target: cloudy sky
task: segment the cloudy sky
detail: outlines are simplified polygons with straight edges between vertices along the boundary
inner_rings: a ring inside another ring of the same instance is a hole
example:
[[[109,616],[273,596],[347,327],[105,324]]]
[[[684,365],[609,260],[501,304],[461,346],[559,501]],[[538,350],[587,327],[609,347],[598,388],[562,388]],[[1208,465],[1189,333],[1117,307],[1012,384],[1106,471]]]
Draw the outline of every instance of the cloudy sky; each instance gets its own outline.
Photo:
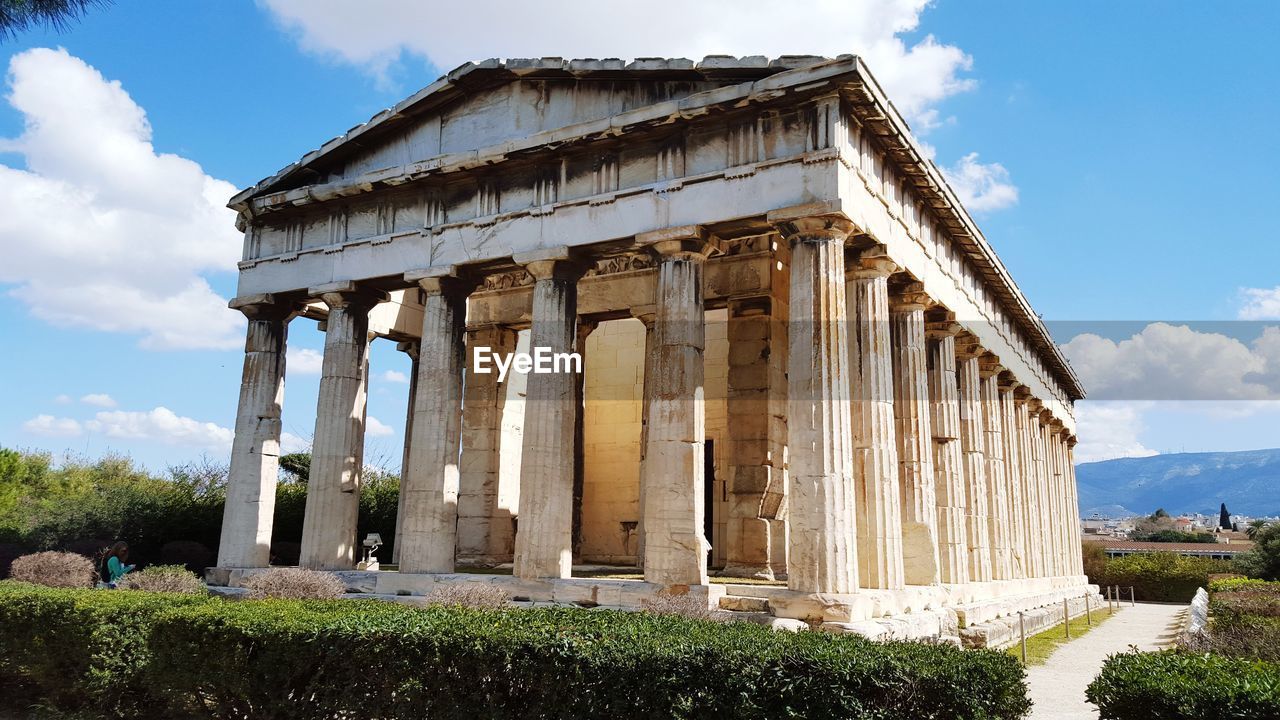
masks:
[[[224,306],[234,289],[240,242],[226,198],[471,58],[532,56],[605,57],[856,53],[862,55],[951,181],[1083,377],[1092,399],[1080,404],[1080,460],[1155,453],[1280,447],[1280,245],[1268,208],[1275,206],[1280,147],[1273,121],[1280,113],[1280,67],[1269,32],[1280,24],[1280,3],[1243,0],[1229,5],[1099,0],[1059,4],[946,0],[835,0],[608,3],[579,1],[442,3],[383,0],[274,0],[189,3],[122,0],[62,34],[33,32],[0,44],[6,71],[0,133],[0,445],[88,453],[125,450],[155,469],[199,456],[224,457],[229,449],[239,380],[244,321]],[[408,361],[382,340],[373,344],[368,457],[397,466],[406,401]],[[312,431],[322,338],[311,322],[291,327],[285,423],[287,445],[301,447]]]

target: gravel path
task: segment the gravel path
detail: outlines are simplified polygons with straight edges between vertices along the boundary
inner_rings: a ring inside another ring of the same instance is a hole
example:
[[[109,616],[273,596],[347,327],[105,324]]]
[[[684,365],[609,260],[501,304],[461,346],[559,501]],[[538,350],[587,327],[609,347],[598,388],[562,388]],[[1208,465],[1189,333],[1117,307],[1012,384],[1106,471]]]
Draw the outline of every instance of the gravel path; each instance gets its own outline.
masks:
[[[1098,628],[1080,638],[1060,646],[1043,665],[1028,668],[1028,682],[1033,705],[1031,720],[1097,720],[1097,708],[1085,700],[1085,689],[1096,676],[1107,656],[1128,649],[1132,644],[1142,650],[1154,650],[1169,646],[1177,636],[1186,606],[1140,603],[1135,606],[1125,606]]]

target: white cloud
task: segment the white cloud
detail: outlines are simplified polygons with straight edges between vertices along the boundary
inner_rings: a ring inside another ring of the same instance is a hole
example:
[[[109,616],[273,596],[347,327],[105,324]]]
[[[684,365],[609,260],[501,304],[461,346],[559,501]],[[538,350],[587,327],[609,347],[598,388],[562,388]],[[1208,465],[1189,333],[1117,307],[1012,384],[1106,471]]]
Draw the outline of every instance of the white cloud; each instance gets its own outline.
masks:
[[[283,432],[281,436],[281,453],[285,454],[301,452],[309,452],[311,445],[310,441],[292,433],[287,432]]]
[[[1093,334],[1080,334],[1062,346],[1093,400],[1225,401],[1263,401],[1280,399],[1280,327],[1269,327],[1249,344],[1220,333],[1197,331],[1186,325],[1151,323],[1132,337],[1118,342]]]
[[[946,179],[965,207],[971,211],[982,212],[999,210],[1015,205],[1018,200],[1018,188],[1011,183],[1007,169],[999,163],[978,163],[978,153],[974,152],[964,156],[954,165],[943,169]]]
[[[366,421],[366,435],[373,437],[383,437],[392,436],[394,432],[393,428],[383,423],[373,416],[367,416]]]
[[[223,206],[235,189],[230,183],[207,176],[195,161],[155,151],[146,114],[120,85],[62,49],[37,48],[13,55],[9,63],[7,101],[24,117],[24,130],[17,139],[0,139],[0,151],[21,155],[25,168],[0,165],[0,283],[15,285],[7,292],[28,306],[33,314],[55,324],[140,335],[143,348],[235,348],[243,342],[243,318],[226,308],[226,300],[214,292],[202,272],[234,271],[241,243],[232,212]]]
[[[1141,414],[1151,403],[1103,402],[1087,402],[1079,404],[1076,409],[1079,442],[1074,451],[1074,459],[1077,464],[1122,457],[1144,457],[1159,454],[1155,450],[1145,447],[1138,437],[1145,427]]]
[[[69,395],[65,394],[60,394],[54,398],[53,403],[60,405],[66,405],[71,403],[72,399]]]
[[[407,384],[409,380],[408,376],[402,372],[394,370],[386,370],[381,375],[382,380],[386,382]]]
[[[162,406],[148,411],[103,411],[96,414],[94,419],[83,423],[86,429],[110,438],[159,441],[166,444],[224,450],[229,450],[234,434],[232,430],[210,422],[203,422],[179,415]]]
[[[939,122],[934,103],[974,87],[974,81],[961,75],[971,68],[972,59],[958,47],[941,43],[931,34],[909,46],[899,35],[917,30],[922,12],[931,0],[799,0],[787,4],[761,0],[704,0],[695,3],[661,0],[639,3],[607,3],[590,0],[557,0],[551,3],[503,0],[487,3],[483,12],[468,4],[408,3],[397,0],[367,0],[358,4],[341,0],[258,0],[297,38],[304,49],[368,69],[385,80],[388,71],[405,55],[421,56],[443,71],[489,57],[621,57],[667,56],[700,59],[705,55],[857,54],[862,56],[899,109],[922,130]]]
[[[41,414],[23,423],[23,428],[25,432],[35,435],[47,437],[71,437],[79,435],[82,430],[80,423],[72,418],[59,418],[45,414]]]
[[[80,398],[80,402],[86,404],[106,408],[115,408],[118,404],[110,395],[102,393],[94,393],[85,395]]]
[[[291,375],[303,374],[312,375],[321,374],[323,362],[323,353],[309,348],[289,348],[286,352],[286,372]]]
[[[1260,288],[1242,288],[1240,292],[1242,303],[1238,313],[1239,320],[1280,320],[1280,285],[1270,289]]]

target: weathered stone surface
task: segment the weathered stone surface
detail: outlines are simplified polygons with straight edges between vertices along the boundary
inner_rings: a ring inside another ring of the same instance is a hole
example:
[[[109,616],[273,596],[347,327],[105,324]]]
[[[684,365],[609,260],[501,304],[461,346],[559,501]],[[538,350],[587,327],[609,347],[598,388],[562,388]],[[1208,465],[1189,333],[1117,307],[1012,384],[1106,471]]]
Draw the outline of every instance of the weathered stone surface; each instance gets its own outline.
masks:
[[[904,582],[913,585],[930,585],[941,581],[938,552],[937,509],[933,455],[933,439],[930,421],[931,410],[928,394],[928,364],[924,314],[926,297],[914,287],[901,296],[893,297],[891,337],[893,361],[894,407],[899,465],[900,498],[902,513]]]
[[[929,394],[932,406],[931,423],[934,445],[935,490],[938,516],[939,558],[941,581],[950,584],[963,584],[969,582],[969,565],[966,511],[966,494],[960,438],[960,417],[955,348],[955,335],[960,327],[947,319],[930,323],[928,332],[929,354]]]

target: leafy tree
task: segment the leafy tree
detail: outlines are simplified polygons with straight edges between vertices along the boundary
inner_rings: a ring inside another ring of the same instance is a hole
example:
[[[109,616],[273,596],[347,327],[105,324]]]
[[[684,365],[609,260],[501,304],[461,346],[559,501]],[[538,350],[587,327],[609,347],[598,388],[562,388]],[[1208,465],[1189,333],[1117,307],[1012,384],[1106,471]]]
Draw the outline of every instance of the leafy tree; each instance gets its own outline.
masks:
[[[64,32],[73,21],[79,20],[92,7],[109,4],[110,0],[0,0],[0,41],[15,37],[18,33],[37,26],[44,26]]]
[[[1249,539],[1254,540],[1261,529],[1265,528],[1268,524],[1267,520],[1259,519],[1255,519],[1248,522],[1245,532]]]
[[[1252,538],[1255,543],[1253,549],[1236,558],[1235,563],[1240,572],[1251,577],[1273,581],[1280,580],[1280,524],[1272,523],[1256,528],[1251,527],[1254,531]]]
[[[279,459],[279,465],[282,470],[289,474],[293,481],[305,484],[309,479],[309,474],[312,455],[308,452],[300,452],[282,455]]]

